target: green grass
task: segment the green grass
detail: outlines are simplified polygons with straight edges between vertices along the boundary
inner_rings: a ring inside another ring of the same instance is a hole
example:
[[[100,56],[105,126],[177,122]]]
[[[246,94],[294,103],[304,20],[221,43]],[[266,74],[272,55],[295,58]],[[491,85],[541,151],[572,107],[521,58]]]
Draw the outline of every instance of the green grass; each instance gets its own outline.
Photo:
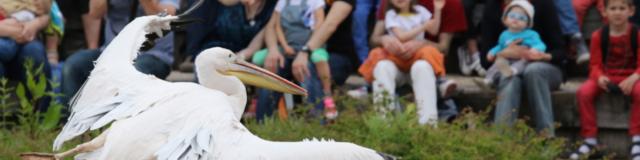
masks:
[[[361,102],[351,99],[340,99],[341,112],[338,120],[330,125],[321,125],[318,119],[308,118],[305,111],[299,111],[285,121],[275,118],[269,118],[260,124],[250,120],[246,125],[253,133],[265,139],[281,141],[297,141],[310,137],[335,139],[337,141],[347,141],[410,160],[433,159],[439,160],[458,159],[552,159],[560,153],[565,143],[563,139],[545,139],[522,122],[518,122],[513,128],[498,128],[486,123],[486,113],[476,113],[464,111],[463,115],[452,123],[440,123],[435,127],[418,125],[415,112],[415,105],[409,103],[406,110],[401,113],[389,114],[383,116],[369,108],[362,106],[372,106],[365,102]],[[19,153],[28,152],[50,152],[53,140],[59,131],[59,129],[47,132],[28,132],[17,126],[12,129],[0,129],[0,159],[18,159]],[[64,148],[69,149],[83,141],[88,141],[90,136],[86,136],[67,143]]]
[[[485,123],[487,113],[474,113],[465,111],[462,116],[452,123],[440,123],[435,127],[418,125],[414,110],[416,105],[410,104],[407,110],[402,113],[389,114],[384,117],[377,113],[370,111],[359,111],[355,108],[356,104],[341,104],[345,107],[336,123],[324,126],[316,119],[309,119],[304,116],[294,116],[285,121],[274,118],[267,119],[263,124],[253,122],[246,125],[254,133],[265,139],[282,141],[301,140],[308,137],[329,138],[339,141],[347,141],[407,159],[415,160],[428,159],[492,159],[552,159],[562,152],[565,140],[557,138],[553,139],[548,139],[536,133],[522,121],[518,122],[513,128],[499,128]]]

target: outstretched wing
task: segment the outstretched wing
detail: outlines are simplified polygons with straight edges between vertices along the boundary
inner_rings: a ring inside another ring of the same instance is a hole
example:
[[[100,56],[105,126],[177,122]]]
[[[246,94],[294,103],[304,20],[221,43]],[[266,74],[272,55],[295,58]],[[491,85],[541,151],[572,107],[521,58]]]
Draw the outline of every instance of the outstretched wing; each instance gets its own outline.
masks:
[[[168,29],[170,21],[177,18],[173,16],[162,17],[154,16],[138,17],[125,27],[118,36],[113,39],[95,63],[95,67],[86,81],[78,92],[70,102],[72,112],[67,123],[54,142],[54,150],[58,150],[64,142],[73,138],[85,132],[90,129],[100,128],[115,119],[134,113],[143,111],[144,108],[151,107],[158,98],[143,95],[169,84],[150,75],[146,75],[136,70],[133,64],[133,60],[137,56],[140,47],[145,40],[145,34],[163,29]]]

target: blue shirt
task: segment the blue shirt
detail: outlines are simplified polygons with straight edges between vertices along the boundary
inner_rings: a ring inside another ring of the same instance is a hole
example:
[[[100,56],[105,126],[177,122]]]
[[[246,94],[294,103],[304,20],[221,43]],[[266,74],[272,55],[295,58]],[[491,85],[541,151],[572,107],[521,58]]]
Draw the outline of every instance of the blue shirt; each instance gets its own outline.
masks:
[[[103,49],[109,44],[112,39],[130,22],[130,13],[132,2],[132,0],[109,0],[108,8],[107,12],[105,16],[104,41],[105,42],[101,49]],[[173,64],[173,34],[171,31],[170,33],[161,38],[157,40],[155,46],[148,51],[141,53],[144,54],[151,54],[168,64]],[[179,9],[179,0],[158,0],[160,4],[170,5],[176,8],[176,10]],[[141,4],[139,4],[136,16],[141,16],[145,15],[143,10]]]
[[[512,42],[518,39],[522,39],[522,42],[518,45],[522,45],[531,48],[533,48],[541,52],[545,52],[546,50],[546,46],[542,40],[537,32],[531,29],[526,29],[522,31],[514,33],[515,32],[510,32],[509,30],[503,31],[500,36],[498,41],[498,45],[493,48],[489,51],[489,55],[496,56],[496,54],[504,49]]]

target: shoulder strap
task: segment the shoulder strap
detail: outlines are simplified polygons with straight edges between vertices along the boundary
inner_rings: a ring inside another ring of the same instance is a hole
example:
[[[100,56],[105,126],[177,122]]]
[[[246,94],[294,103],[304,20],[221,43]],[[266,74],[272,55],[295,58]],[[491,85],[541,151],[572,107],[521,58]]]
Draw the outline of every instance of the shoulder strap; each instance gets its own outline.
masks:
[[[604,27],[602,27],[600,35],[600,45],[602,56],[602,64],[605,65],[607,60],[609,41],[609,28],[606,24]]]

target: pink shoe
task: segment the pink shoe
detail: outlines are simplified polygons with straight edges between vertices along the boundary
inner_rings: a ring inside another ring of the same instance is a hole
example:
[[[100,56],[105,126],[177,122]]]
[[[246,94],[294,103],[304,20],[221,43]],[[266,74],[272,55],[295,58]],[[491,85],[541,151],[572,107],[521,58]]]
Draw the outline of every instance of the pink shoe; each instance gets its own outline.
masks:
[[[325,108],[324,107],[325,113],[325,117],[329,120],[333,120],[337,118],[338,114],[338,112],[335,105],[334,101],[332,97],[325,97],[323,100],[323,101]]]

